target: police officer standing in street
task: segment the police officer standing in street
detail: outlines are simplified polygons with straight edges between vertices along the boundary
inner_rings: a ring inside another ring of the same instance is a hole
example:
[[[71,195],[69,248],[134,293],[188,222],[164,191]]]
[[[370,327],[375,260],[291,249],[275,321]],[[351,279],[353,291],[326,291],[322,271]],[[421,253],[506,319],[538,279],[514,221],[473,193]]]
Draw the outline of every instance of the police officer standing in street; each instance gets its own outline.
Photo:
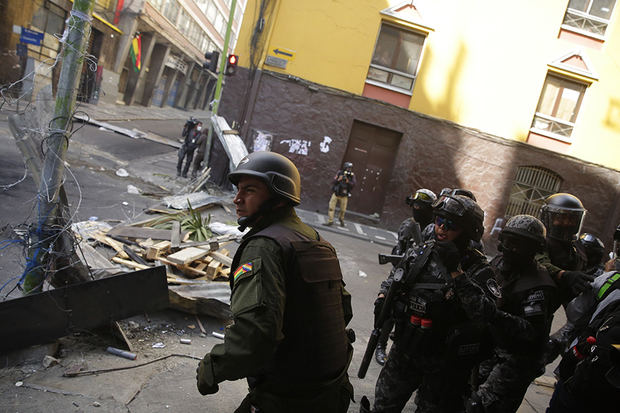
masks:
[[[491,261],[491,266],[496,269],[497,279],[501,289],[501,296],[496,302],[498,309],[526,320],[525,329],[503,329],[501,323],[490,325],[495,344],[492,357],[481,363],[475,376],[475,389],[467,405],[467,413],[516,412],[521,404],[530,383],[544,371],[543,357],[554,313],[560,306],[556,285],[549,275],[547,270],[535,261],[535,254],[543,251],[546,240],[546,230],[541,221],[530,215],[517,215],[509,219],[499,236],[499,254]]]
[[[396,301],[392,307],[396,325],[394,342],[376,384],[373,412],[401,412],[413,392],[417,390],[416,403],[419,412],[463,411],[472,366],[483,358],[488,358],[490,341],[486,331],[486,323],[501,316],[504,324],[512,321],[522,326],[523,320],[505,313],[499,314],[493,301],[499,296],[499,287],[494,279],[494,273],[483,254],[471,250],[471,240],[479,241],[483,232],[483,211],[474,200],[462,195],[446,195],[435,203],[434,238],[419,246],[409,249],[395,271],[390,288],[399,287]],[[392,292],[381,289],[375,308],[382,308],[382,297],[392,296]],[[363,397],[360,412],[371,412],[368,400]]]
[[[313,229],[300,221],[293,208],[300,203],[300,176],[294,164],[284,156],[271,152],[254,152],[243,159],[228,178],[238,189],[234,201],[241,228],[252,228],[243,238],[233,260],[230,283],[233,323],[226,328],[224,343],[215,345],[200,363],[197,372],[197,389],[204,395],[216,393],[222,381],[247,378],[250,391],[239,407],[237,413],[262,412],[270,413],[305,412],[345,413],[354,393],[346,372],[353,352],[345,327],[352,317],[350,296],[345,290],[339,263],[334,248]]]
[[[405,203],[412,208],[412,216],[405,219],[400,225],[398,232],[398,241],[392,250],[392,255],[402,255],[414,244],[414,232],[420,232],[433,222],[433,210],[432,206],[437,199],[435,193],[428,189],[422,188],[417,190],[414,194],[407,197]],[[382,329],[382,334],[379,339],[375,353],[375,360],[381,365],[385,365],[387,344],[394,323],[392,318],[387,320]]]
[[[186,179],[194,155],[194,151],[201,145],[205,138],[202,132],[202,122],[198,122],[195,127],[195,128],[189,131],[186,136],[183,144],[178,152],[177,172],[177,176],[182,176]],[[182,168],[184,160],[186,165]]]
[[[328,221],[323,225],[331,226],[333,223],[336,206],[339,205],[339,218],[340,226],[344,227],[344,219],[348,203],[348,199],[351,195],[351,191],[357,182],[353,170],[353,164],[350,162],[345,162],[342,170],[339,170],[333,180],[332,185],[332,192],[328,207]]]

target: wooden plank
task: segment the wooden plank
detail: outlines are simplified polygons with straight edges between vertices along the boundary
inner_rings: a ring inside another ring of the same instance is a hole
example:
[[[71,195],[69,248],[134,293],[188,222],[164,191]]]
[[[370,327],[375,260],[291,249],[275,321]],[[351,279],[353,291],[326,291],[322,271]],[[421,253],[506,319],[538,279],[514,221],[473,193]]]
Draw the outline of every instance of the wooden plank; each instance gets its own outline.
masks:
[[[207,267],[206,272],[207,277],[214,278],[221,267],[222,266],[221,262],[218,261],[214,259],[214,260],[209,263]]]
[[[155,260],[159,254],[167,253],[170,249],[171,245],[171,241],[162,241],[160,242],[155,244],[151,246],[147,249],[146,258],[148,260]]]
[[[75,332],[81,332],[109,324],[112,320],[118,320],[149,311],[156,311],[168,307],[168,291],[165,268],[161,266],[146,270],[128,273],[86,282],[0,302],[0,330],[4,336],[11,339],[0,340],[0,351],[22,348],[30,345],[45,343]]]
[[[232,264],[233,259],[217,251],[212,251],[208,253],[215,259],[219,261],[225,265],[230,267]]]
[[[180,221],[173,221],[172,224],[172,228],[170,231],[170,237],[171,243],[171,247],[174,248],[178,247],[180,243],[181,237],[180,231],[181,231],[180,225]]]
[[[90,235],[96,240],[113,248],[117,252],[120,257],[124,259],[128,259],[129,257],[123,248],[122,244],[104,235],[103,233],[96,231]]]
[[[114,257],[113,256],[112,261],[128,267],[131,268],[138,270],[142,270],[152,268],[147,265],[140,264],[136,262],[129,260],[122,259],[118,257]]]
[[[174,253],[167,256],[168,260],[174,263],[181,264],[185,265],[206,255],[210,252],[201,248],[194,247],[190,247],[178,251]]]
[[[117,226],[110,230],[107,234],[131,238],[138,238],[145,239],[150,238],[156,240],[171,240],[171,231],[164,229],[159,229],[147,227],[125,226]],[[173,221],[173,227],[175,222],[179,221]],[[180,229],[180,222],[179,227]]]
[[[161,257],[157,258],[162,263],[174,266],[184,273],[184,275],[192,278],[201,277],[206,277],[206,272],[197,270],[187,265],[178,264]]]

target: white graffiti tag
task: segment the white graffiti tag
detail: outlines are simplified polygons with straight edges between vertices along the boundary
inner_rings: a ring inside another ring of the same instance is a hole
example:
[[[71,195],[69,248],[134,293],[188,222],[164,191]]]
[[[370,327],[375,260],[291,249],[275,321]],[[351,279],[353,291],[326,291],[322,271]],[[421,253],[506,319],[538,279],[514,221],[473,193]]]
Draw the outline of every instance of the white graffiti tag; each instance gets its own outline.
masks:
[[[328,136],[324,136],[324,140],[320,143],[320,150],[322,153],[326,153],[329,152],[329,145],[332,141],[332,139]]]
[[[308,155],[308,150],[312,142],[304,140],[298,139],[291,139],[287,140],[281,140],[280,143],[289,145],[289,153],[293,153],[301,155]]]

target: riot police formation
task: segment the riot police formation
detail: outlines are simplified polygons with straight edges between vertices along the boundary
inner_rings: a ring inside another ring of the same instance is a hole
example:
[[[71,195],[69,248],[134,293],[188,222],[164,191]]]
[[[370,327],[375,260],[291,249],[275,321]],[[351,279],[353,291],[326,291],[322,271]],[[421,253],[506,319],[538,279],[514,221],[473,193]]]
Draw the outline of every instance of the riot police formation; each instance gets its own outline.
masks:
[[[474,390],[467,404],[467,412],[515,412],[519,407],[530,383],[544,371],[544,355],[554,313],[560,306],[556,285],[545,268],[534,261],[535,254],[543,251],[546,240],[546,230],[541,221],[530,215],[517,215],[509,219],[499,236],[499,254],[492,260],[491,265],[496,271],[497,280],[501,290],[501,296],[496,302],[498,309],[522,318],[528,322],[525,330],[504,330],[500,328],[491,328],[494,344],[494,350],[490,358],[482,362],[474,373]]]
[[[392,250],[392,255],[402,255],[416,242],[415,237],[433,221],[433,205],[437,198],[434,192],[424,188],[418,189],[414,194],[407,196],[405,203],[412,208],[412,216],[405,219],[401,224],[398,231],[398,239],[397,243]],[[393,318],[388,318],[382,328],[382,333],[379,339],[375,353],[375,360],[381,365],[385,365],[386,353],[388,339],[393,327]]]
[[[400,412],[415,390],[417,410],[421,412],[462,411],[469,392],[469,379],[474,365],[490,356],[491,345],[488,324],[507,330],[528,330],[527,321],[496,309],[494,302],[501,294],[492,269],[483,254],[473,248],[471,241],[479,241],[483,231],[483,211],[474,200],[465,196],[449,194],[440,198],[433,207],[435,220],[432,238],[409,249],[381,288],[375,306],[379,320],[383,319],[388,307],[395,322],[395,337],[386,362],[379,375],[375,389],[374,412]],[[370,402],[364,397],[361,403],[361,412],[370,412]],[[357,376],[363,377],[364,359]]]

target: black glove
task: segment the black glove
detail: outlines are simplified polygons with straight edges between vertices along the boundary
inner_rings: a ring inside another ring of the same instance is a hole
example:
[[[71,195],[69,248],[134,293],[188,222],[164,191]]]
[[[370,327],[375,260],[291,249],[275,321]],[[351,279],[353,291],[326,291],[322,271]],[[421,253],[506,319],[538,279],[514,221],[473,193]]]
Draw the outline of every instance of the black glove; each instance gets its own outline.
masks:
[[[436,244],[438,248],[439,257],[446,268],[450,273],[457,271],[460,261],[461,257],[460,252],[457,247],[453,242],[449,241],[441,241]]]
[[[219,391],[219,386],[217,383],[210,385],[205,381],[205,375],[206,377],[205,371],[206,367],[204,359],[201,360],[197,369],[196,368],[197,375],[196,373],[197,387],[199,392],[203,395],[214,394]]]
[[[560,279],[560,283],[565,287],[569,289],[573,294],[578,295],[583,292],[591,289],[591,282],[593,281],[593,277],[589,275],[579,271],[564,271]]]
[[[374,313],[375,325],[381,313],[385,299],[385,297],[384,296],[380,296],[375,300],[374,305]]]

